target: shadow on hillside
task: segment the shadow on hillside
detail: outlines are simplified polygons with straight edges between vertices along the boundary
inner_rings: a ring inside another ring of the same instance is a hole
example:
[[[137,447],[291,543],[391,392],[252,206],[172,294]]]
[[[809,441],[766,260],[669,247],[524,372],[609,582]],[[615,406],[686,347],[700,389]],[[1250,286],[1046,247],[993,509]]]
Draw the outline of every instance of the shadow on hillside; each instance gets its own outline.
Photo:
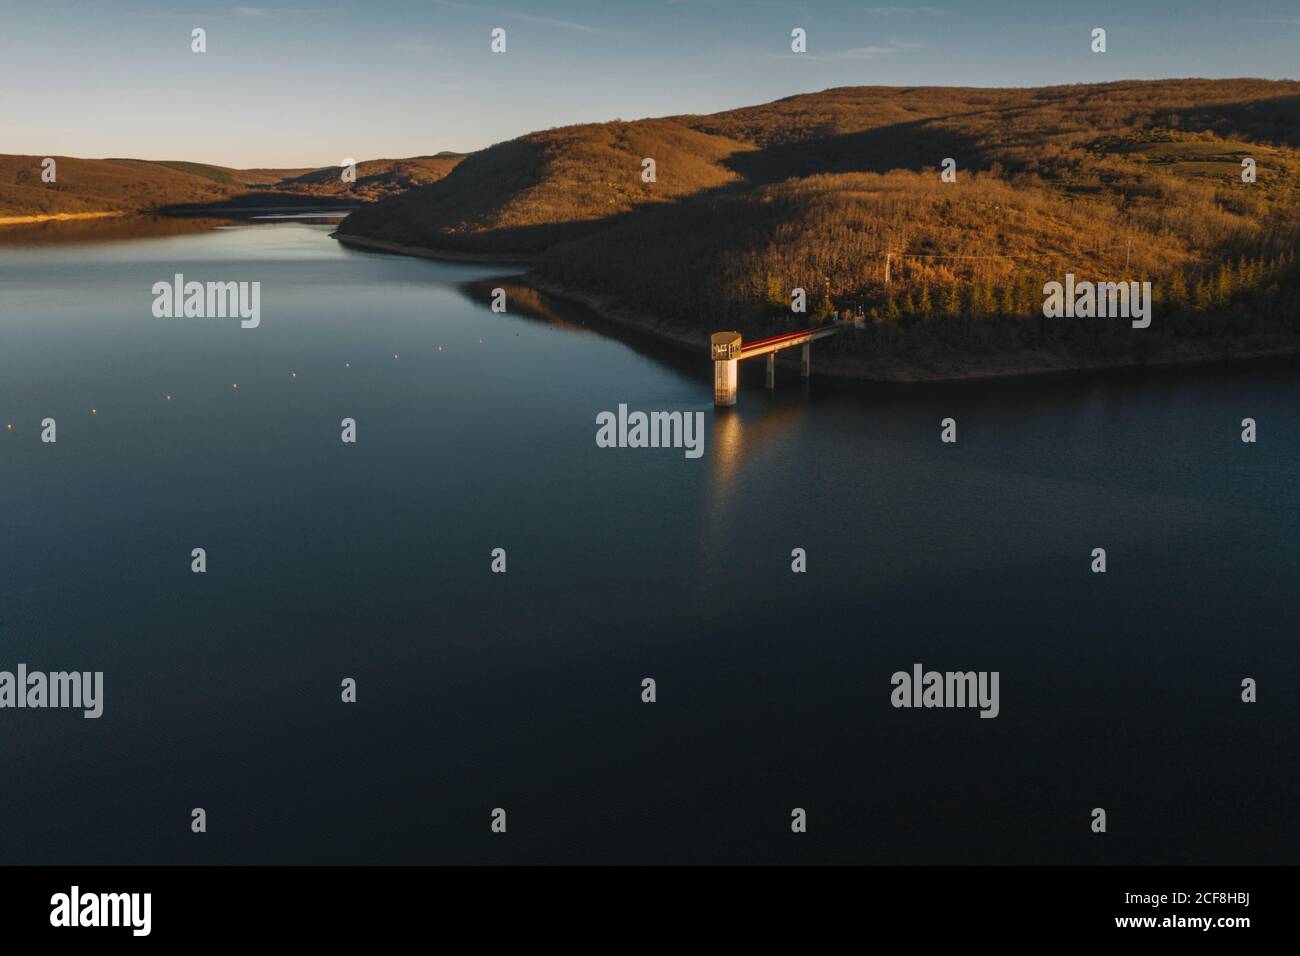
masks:
[[[723,162],[744,181],[684,195],[668,203],[644,203],[629,211],[605,216],[484,229],[453,228],[432,236],[429,223],[464,223],[483,218],[485,210],[474,203],[483,196],[494,197],[488,210],[497,211],[540,182],[545,166],[545,150],[539,143],[523,140],[499,144],[481,154],[478,164],[457,166],[445,179],[357,210],[342,223],[338,232],[461,252],[534,254],[620,226],[642,214],[735,196],[757,185],[825,173],[882,172],[894,169],[938,168],[945,157],[955,157],[961,170],[987,169],[988,162],[974,137],[932,124],[932,120],[918,120],[856,133],[827,136],[736,153]]]
[[[640,210],[648,208],[659,208],[665,204],[651,204],[632,211],[602,217],[553,223],[543,223],[489,230],[474,234],[452,247],[469,251],[507,251],[538,255],[553,246],[584,238],[592,234],[618,225],[635,217]]]
[[[1300,147],[1300,94],[1267,99],[1173,109],[1168,111],[1169,125],[1188,131],[1212,130],[1217,134],[1226,138],[1240,138],[1253,141],[1265,141],[1292,147]]]
[[[938,168],[945,157],[955,158],[961,170],[987,168],[989,164],[977,140],[971,136],[939,126],[927,119],[881,127],[856,133],[842,134],[776,145],[736,154],[726,159],[726,165],[752,183],[767,184],[791,178],[830,173],[885,172],[899,168],[916,171],[926,167]]]
[[[355,211],[340,223],[337,231],[340,237],[373,238],[404,245],[451,253],[487,256],[502,254],[510,256],[538,256],[553,246],[584,238],[594,233],[628,221],[636,215],[635,211],[591,219],[573,220],[556,223],[542,223],[451,235],[432,235],[417,224],[409,225],[398,219],[385,220],[378,216],[360,222],[357,212],[373,210],[373,205]]]
[[[547,157],[543,144],[526,137],[497,144],[477,154],[477,162],[459,164],[441,180],[416,187],[358,209],[340,225],[339,233],[378,238],[395,242],[465,252],[496,252],[529,253],[589,231],[581,222],[550,222],[492,230],[471,229],[468,224],[485,221],[514,199],[525,194],[541,181]]]
[[[371,237],[404,244],[448,251],[475,254],[507,253],[513,255],[538,255],[553,246],[579,239],[632,218],[645,206],[629,211],[600,217],[536,223],[492,229],[433,231],[427,224],[451,213],[441,205],[447,194],[464,185],[450,182],[449,176],[444,180],[415,188],[397,197],[358,208],[341,223],[338,230],[341,236]],[[514,194],[500,187],[498,205],[504,205]],[[663,204],[650,204],[651,209]],[[454,222],[460,215],[450,217]]]

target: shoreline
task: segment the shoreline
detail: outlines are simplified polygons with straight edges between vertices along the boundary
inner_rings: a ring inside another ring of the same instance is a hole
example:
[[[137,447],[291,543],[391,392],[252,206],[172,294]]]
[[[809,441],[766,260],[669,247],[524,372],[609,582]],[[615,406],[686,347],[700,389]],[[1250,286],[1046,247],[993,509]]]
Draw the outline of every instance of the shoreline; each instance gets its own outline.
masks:
[[[312,215],[324,218],[335,217],[343,217],[358,207],[321,206],[299,205],[277,206],[170,206],[142,211],[147,214],[177,218],[210,218],[217,217],[238,218],[255,217],[262,214],[293,213],[304,215]]]
[[[490,264],[530,264],[536,261],[537,256],[530,254],[514,254],[508,253],[492,254],[441,250],[429,247],[408,245],[342,233],[336,230],[329,235],[341,244],[361,249],[380,251],[439,261]]]
[[[1300,342],[1280,348],[1256,348],[1229,355],[1206,354],[1202,351],[1144,362],[1120,361],[1031,362],[1021,359],[1018,364],[999,367],[994,362],[979,368],[960,370],[932,370],[894,365],[874,367],[834,356],[819,358],[814,348],[812,363],[813,379],[872,384],[909,385],[1011,381],[1064,377],[1104,372],[1113,373],[1136,372],[1146,369],[1167,369],[1272,360],[1300,359]],[[522,276],[514,279],[539,291],[586,307],[603,320],[629,332],[648,336],[661,343],[705,357],[710,344],[708,333],[694,334],[652,319],[620,305],[610,297],[574,289]],[[782,367],[798,368],[797,350],[791,349],[787,358],[777,353],[777,364]]]
[[[514,280],[538,291],[585,307],[604,321],[632,333],[648,336],[663,344],[669,345],[705,355],[710,345],[709,333],[696,333],[669,324],[621,305],[613,297],[571,288],[557,283],[548,283],[525,274]]]
[[[59,222],[121,217],[129,214],[128,211],[117,211],[74,213],[40,214],[17,216],[0,216],[0,226],[32,224],[47,222]]]
[[[907,385],[1009,381],[1076,376],[1094,373],[1120,373],[1224,365],[1273,360],[1300,359],[1300,340],[1292,344],[1249,348],[1230,354],[1221,354],[1197,344],[1184,352],[1146,361],[1066,360],[1047,352],[1013,356],[1001,365],[997,357],[984,359],[981,367],[930,369],[893,363],[874,366],[838,356],[813,353],[813,379],[874,384]],[[607,324],[633,335],[645,336],[684,353],[693,353],[706,362],[711,333],[686,329],[620,304],[614,297],[541,280],[528,272],[507,277],[536,291],[585,307]],[[330,235],[341,243],[380,251],[442,261],[490,264],[526,264],[538,261],[538,255],[461,253],[337,234]],[[788,357],[777,356],[780,367],[798,367],[797,349]]]
[[[1027,362],[1023,359],[1016,365],[998,367],[991,363],[981,368],[961,370],[927,370],[914,367],[886,366],[873,367],[834,356],[813,354],[813,379],[832,380],[839,382],[896,385],[915,385],[1012,381],[1075,376],[1096,373],[1122,373],[1153,369],[1165,370],[1186,367],[1224,365],[1256,361],[1300,359],[1300,342],[1281,348],[1259,348],[1225,356],[1200,352],[1141,362]],[[644,336],[682,353],[705,357],[710,344],[709,334],[691,332],[644,315],[619,304],[611,297],[542,281],[526,274],[511,279],[538,291],[586,308],[604,322],[632,335]],[[785,368],[797,368],[800,362],[794,349],[784,358],[778,353],[777,364]]]

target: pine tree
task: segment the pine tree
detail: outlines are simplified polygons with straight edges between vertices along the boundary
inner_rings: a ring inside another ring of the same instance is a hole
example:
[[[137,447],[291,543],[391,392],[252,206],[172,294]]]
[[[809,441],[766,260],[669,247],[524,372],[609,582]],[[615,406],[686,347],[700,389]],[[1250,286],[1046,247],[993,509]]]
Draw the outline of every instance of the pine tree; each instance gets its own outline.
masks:
[[[1002,315],[1010,317],[1018,315],[1018,311],[1016,304],[1015,285],[1010,283],[1001,286],[999,296],[999,310]]]
[[[766,299],[769,304],[782,308],[788,307],[783,288],[779,278],[770,274],[767,276],[766,291]]]
[[[1041,290],[1044,283],[1036,281],[1032,275],[1024,274],[1018,288],[1018,306],[1021,313],[1031,315],[1041,315],[1042,297]]]
[[[923,285],[921,291],[916,307],[918,312],[925,317],[929,317],[934,312],[934,307],[929,290],[928,285]]]
[[[824,323],[835,311],[835,307],[829,296],[824,295],[819,303],[815,314],[815,318],[818,323]]]
[[[991,288],[987,280],[981,278],[972,291],[972,303],[971,312],[973,317],[981,319],[986,318],[992,314],[996,306]]]
[[[1197,284],[1195,288],[1195,304],[1198,309],[1205,310],[1212,308],[1214,304],[1214,298],[1213,287],[1208,277],[1203,277]]]
[[[945,296],[943,310],[945,315],[951,317],[956,317],[962,314],[963,310],[961,290],[958,284],[953,283],[948,286]]]
[[[1239,258],[1236,269],[1235,284],[1240,289],[1250,289],[1254,287],[1256,283],[1255,271],[1253,262],[1244,256]]]
[[[1216,275],[1214,292],[1216,301],[1226,305],[1232,299],[1234,291],[1232,268],[1231,263],[1225,262],[1220,264]]]
[[[1188,291],[1186,281],[1181,269],[1174,271],[1166,284],[1166,299],[1171,306],[1177,309],[1185,308],[1188,301]]]

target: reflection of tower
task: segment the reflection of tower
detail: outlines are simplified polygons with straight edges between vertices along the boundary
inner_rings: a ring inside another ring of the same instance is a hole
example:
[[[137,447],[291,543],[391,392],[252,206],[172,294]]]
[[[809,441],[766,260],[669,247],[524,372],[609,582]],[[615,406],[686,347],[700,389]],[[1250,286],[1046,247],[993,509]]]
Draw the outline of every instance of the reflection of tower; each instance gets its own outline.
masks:
[[[717,332],[711,335],[712,357],[715,363],[715,406],[732,406],[736,404],[737,388],[737,369],[741,348],[742,337],[738,331]]]
[[[740,528],[754,519],[753,507],[746,508],[746,488],[744,480],[747,465],[751,469],[782,455],[782,449],[789,444],[792,430],[796,431],[808,410],[802,402],[763,403],[760,413],[747,419],[740,408],[712,415],[709,453],[710,497],[698,534],[692,536],[700,549],[702,563],[715,566],[721,557],[731,554]]]

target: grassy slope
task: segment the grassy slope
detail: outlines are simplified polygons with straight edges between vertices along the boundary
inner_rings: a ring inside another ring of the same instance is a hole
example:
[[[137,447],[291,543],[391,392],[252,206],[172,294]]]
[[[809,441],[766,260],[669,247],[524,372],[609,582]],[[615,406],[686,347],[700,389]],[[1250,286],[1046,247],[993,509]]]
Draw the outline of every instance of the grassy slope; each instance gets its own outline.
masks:
[[[338,167],[315,169],[235,169],[191,162],[57,157],[57,182],[48,184],[41,181],[43,156],[0,155],[0,217],[145,210],[163,207],[228,203],[257,192],[283,195],[286,202],[306,202],[315,197],[371,202],[415,186],[430,183],[446,175],[464,157],[446,156],[391,160],[375,160],[359,163],[356,184],[343,183]]]
[[[435,182],[446,176],[464,159],[463,155],[450,154],[428,157],[371,160],[358,163],[355,183],[348,183],[343,180],[338,167],[326,167],[321,169],[304,171],[298,176],[285,176],[278,188],[285,190],[306,190],[316,195],[358,198],[365,202],[373,202],[402,191]]]
[[[223,181],[210,173],[213,167],[205,167],[202,171],[172,167],[167,164],[128,159],[92,160],[55,156],[57,183],[46,184],[41,179],[43,157],[4,155],[0,157],[0,216],[94,212],[138,209],[177,202],[208,202],[230,195],[238,184]]]
[[[745,146],[666,119],[567,127],[521,137],[486,149],[463,162],[444,180],[355,213],[345,222],[342,232],[399,242],[418,243],[455,251],[536,252],[647,205],[666,202],[740,180],[722,161]],[[655,158],[657,183],[642,182],[642,158]]]

